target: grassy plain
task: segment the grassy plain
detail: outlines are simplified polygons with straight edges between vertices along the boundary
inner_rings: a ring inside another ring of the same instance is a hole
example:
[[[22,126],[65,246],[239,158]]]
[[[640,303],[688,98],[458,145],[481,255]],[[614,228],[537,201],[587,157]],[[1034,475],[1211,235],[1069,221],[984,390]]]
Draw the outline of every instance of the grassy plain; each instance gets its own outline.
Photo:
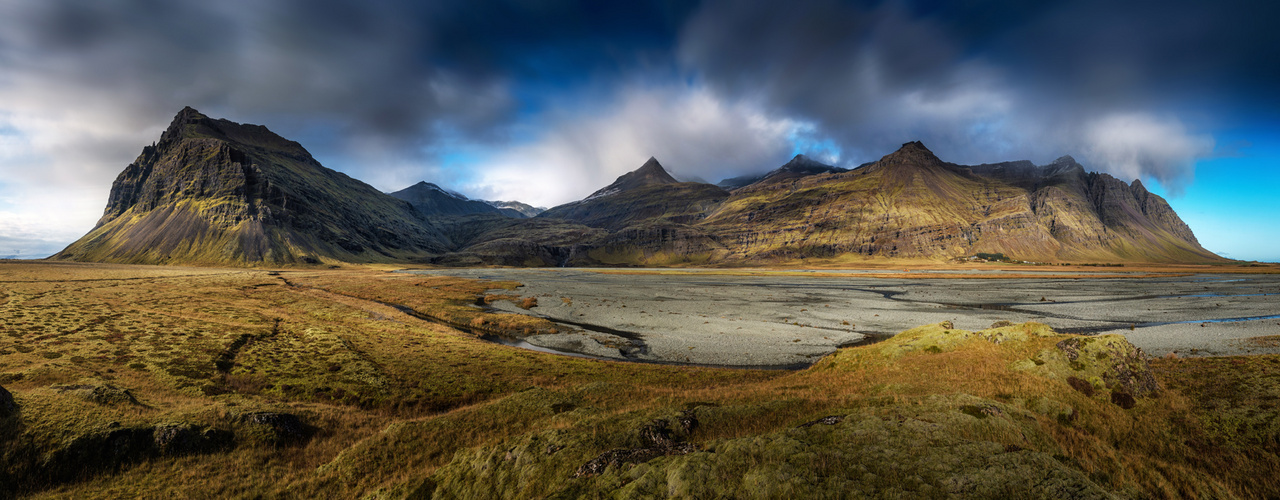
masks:
[[[75,497],[405,497],[692,496],[774,497],[867,495],[1114,494],[1131,497],[1266,497],[1280,494],[1280,480],[1262,472],[1280,470],[1278,356],[1137,361],[1119,338],[1061,336],[1036,323],[1005,326],[975,334],[940,324],[913,329],[886,342],[839,351],[806,370],[792,372],[719,369],[611,362],[545,354],[487,342],[436,321],[523,333],[554,328],[541,320],[472,308],[493,287],[511,290],[487,300],[519,299],[518,284],[387,273],[386,269],[262,270],[0,262],[0,384],[12,394],[18,410],[8,412],[0,400],[0,496]],[[1138,379],[1152,374],[1161,389],[1148,395],[1116,381]],[[575,475],[593,459],[604,461],[599,471]],[[1073,359],[1061,345],[1084,345]]]

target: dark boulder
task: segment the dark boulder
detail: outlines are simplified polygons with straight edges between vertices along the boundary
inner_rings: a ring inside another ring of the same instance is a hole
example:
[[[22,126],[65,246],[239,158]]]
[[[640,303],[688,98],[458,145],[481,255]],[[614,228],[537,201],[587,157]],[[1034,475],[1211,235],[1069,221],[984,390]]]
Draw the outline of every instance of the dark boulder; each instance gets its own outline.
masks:
[[[6,418],[17,413],[19,408],[11,393],[1,386],[0,387],[0,418]]]

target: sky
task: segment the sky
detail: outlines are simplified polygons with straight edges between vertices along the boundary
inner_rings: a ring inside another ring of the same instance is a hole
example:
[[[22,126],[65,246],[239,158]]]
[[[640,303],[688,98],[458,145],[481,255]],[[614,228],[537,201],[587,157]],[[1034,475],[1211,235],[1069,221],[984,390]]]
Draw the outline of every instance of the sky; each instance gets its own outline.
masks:
[[[800,152],[834,165],[855,166],[890,153],[906,142],[920,140],[945,161],[968,164],[1026,159],[1041,165],[1070,154],[1089,169],[1142,183],[1166,198],[1208,249],[1235,259],[1280,261],[1280,42],[1280,3],[1248,0],[1079,1],[971,0],[945,1],[537,1],[133,0],[0,0],[0,256],[38,257],[51,254],[90,230],[101,215],[112,181],[187,105],[215,117],[262,125],[305,146],[321,163],[389,192],[426,180],[477,199],[516,200],[547,207],[580,199],[655,156],[678,178],[709,181],[772,170]]]

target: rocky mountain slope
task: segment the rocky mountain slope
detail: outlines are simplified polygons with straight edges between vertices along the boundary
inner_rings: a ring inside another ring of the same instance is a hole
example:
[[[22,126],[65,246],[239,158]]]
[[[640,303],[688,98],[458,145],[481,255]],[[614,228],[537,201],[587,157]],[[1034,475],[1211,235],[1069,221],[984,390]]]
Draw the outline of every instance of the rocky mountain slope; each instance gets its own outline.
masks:
[[[148,147],[115,179],[104,214],[93,230],[51,258],[74,260],[131,263],[189,263],[218,264],[354,262],[422,260],[451,247],[441,230],[406,203],[384,194],[366,184],[320,165],[301,145],[278,136],[265,127],[212,119],[189,107],[179,113],[157,143]]]

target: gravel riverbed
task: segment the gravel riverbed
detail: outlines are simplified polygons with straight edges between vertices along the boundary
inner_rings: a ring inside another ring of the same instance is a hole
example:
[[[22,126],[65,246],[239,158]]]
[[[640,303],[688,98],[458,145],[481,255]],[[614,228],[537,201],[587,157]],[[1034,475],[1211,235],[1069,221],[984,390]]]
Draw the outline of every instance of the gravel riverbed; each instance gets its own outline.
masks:
[[[1280,275],[1197,275],[1123,278],[1091,277],[1088,273],[1044,272],[1038,277],[989,279],[947,278],[948,271],[937,271],[939,278],[901,279],[862,276],[864,271],[749,271],[750,275],[729,274],[720,270],[680,270],[675,274],[658,270],[557,269],[452,269],[407,272],[523,282],[515,294],[538,298],[538,306],[527,311],[503,300],[493,306],[506,311],[540,316],[566,325],[565,333],[527,337],[527,346],[605,358],[702,365],[789,368],[803,367],[840,347],[887,337],[915,326],[949,320],[961,329],[978,330],[1000,321],[1037,321],[1069,333],[1120,333],[1149,354],[1208,355],[1280,353],[1280,327]]]

